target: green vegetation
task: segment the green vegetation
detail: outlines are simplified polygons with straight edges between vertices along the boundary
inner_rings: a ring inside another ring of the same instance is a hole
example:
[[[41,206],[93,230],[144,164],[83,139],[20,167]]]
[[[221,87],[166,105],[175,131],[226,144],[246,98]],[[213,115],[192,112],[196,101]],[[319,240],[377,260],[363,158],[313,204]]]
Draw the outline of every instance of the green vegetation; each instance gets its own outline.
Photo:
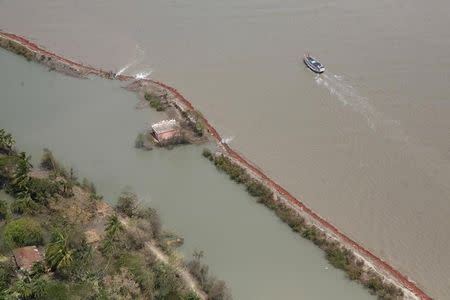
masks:
[[[116,206],[116,210],[121,213],[125,214],[126,216],[131,217],[136,216],[139,207],[137,194],[134,193],[129,190],[125,190],[120,195]]]
[[[73,170],[71,168],[70,176],[66,170],[62,165],[62,164],[55,159],[52,152],[48,149],[44,147],[43,152],[43,153],[40,164],[40,168],[44,169],[45,170],[53,172],[54,176],[60,176],[67,179],[70,177],[72,180],[76,178],[74,178]]]
[[[46,250],[45,257],[47,264],[54,270],[60,270],[69,268],[73,265],[75,249],[71,249],[69,244],[68,235],[65,233],[59,231],[55,233],[53,239],[48,245]]]
[[[7,154],[11,153],[15,142],[11,134],[6,132],[4,129],[0,129],[0,153]]]
[[[117,206],[112,208],[105,204],[97,194],[94,184],[85,179],[80,183],[72,168],[69,172],[57,161],[49,150],[45,148],[39,169],[34,169],[27,154],[15,151],[12,137],[2,130],[0,134],[1,141],[0,166],[0,188],[4,188],[14,199],[10,204],[0,199],[0,299],[172,299],[176,300],[199,299],[179,275],[176,264],[169,259],[169,264],[159,260],[148,245],[158,245],[168,253],[173,253],[173,243],[169,243],[174,235],[162,231],[160,218],[154,209],[140,206],[136,194],[127,190],[120,195]],[[10,251],[15,248],[29,245],[45,250],[44,260],[35,264],[30,270],[17,270]]]
[[[138,133],[138,134],[135,140],[135,148],[140,149],[146,148],[145,147],[145,135],[142,133]]]
[[[121,236],[124,230],[124,228],[117,215],[113,215],[108,218],[107,223],[105,230],[106,235],[101,246],[101,250],[103,254],[107,256],[115,254],[118,249],[120,249],[120,242],[122,241]]]
[[[9,215],[9,207],[8,203],[4,200],[0,199],[0,221],[7,219],[7,218]]]
[[[204,120],[203,116],[202,115],[199,111],[195,110],[190,112],[189,111],[190,116],[189,120],[193,120],[192,124],[192,128],[195,134],[200,137],[203,136],[205,127]]]
[[[203,263],[202,259],[204,255],[203,251],[195,251],[193,254],[193,258],[187,265],[188,269],[194,276],[197,280],[202,288],[208,295],[208,299],[221,300],[228,300],[232,298],[225,282],[217,279],[209,274],[209,270],[208,266]]]
[[[166,101],[164,101],[158,96],[151,93],[146,92],[144,96],[145,100],[148,101],[148,102],[150,106],[158,111],[162,111],[166,110],[167,106],[168,106]]]
[[[15,275],[15,267],[12,261],[4,261],[0,262],[0,294],[1,296],[1,291],[3,291],[7,289]]]
[[[382,279],[380,275],[372,271],[364,266],[364,262],[356,258],[353,253],[333,240],[328,238],[325,233],[315,226],[307,223],[305,219],[295,211],[282,202],[280,199],[275,199],[273,192],[264,184],[250,176],[246,170],[222,154],[213,154],[209,149],[204,149],[202,153],[204,157],[213,162],[216,168],[228,174],[231,179],[239,184],[243,184],[250,195],[256,198],[259,203],[263,204],[270,209],[295,232],[307,239],[311,241],[325,252],[327,260],[335,267],[344,271],[347,275],[349,279],[357,281],[361,283],[380,299],[398,299],[403,296],[403,292],[398,288]],[[193,271],[193,275],[199,272]]]
[[[27,218],[18,218],[20,219],[13,220],[6,225],[4,231],[4,238],[5,244],[11,248],[27,246],[34,245],[41,245],[43,241],[42,229],[39,223],[31,219]]]
[[[40,209],[40,205],[34,201],[32,200],[30,196],[26,195],[26,196],[18,198],[16,198],[14,202],[11,204],[11,208],[10,208],[13,213],[20,215],[32,215],[36,214],[39,210]]]
[[[2,47],[5,49],[24,57],[29,61],[34,60],[36,56],[36,54],[25,47],[15,42],[8,40],[4,39],[0,37],[0,47]]]

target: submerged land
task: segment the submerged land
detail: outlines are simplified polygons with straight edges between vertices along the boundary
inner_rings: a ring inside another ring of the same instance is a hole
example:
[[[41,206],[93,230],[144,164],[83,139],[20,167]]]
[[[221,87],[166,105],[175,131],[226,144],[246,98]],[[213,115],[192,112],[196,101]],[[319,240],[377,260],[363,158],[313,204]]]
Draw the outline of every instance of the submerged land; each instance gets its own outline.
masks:
[[[221,169],[233,170],[229,176],[247,185],[248,190],[258,197],[262,197],[264,203],[271,208],[281,207],[281,210],[276,210],[277,214],[289,214],[289,224],[304,236],[312,240],[327,252],[327,256],[336,261],[334,265],[351,273],[350,278],[360,281],[366,285],[380,297],[387,299],[406,298],[418,297],[422,299],[428,299],[426,295],[412,282],[340,232],[336,228],[313,212],[267,176],[261,171],[224,143],[218,133],[203,116],[198,115],[206,133],[219,145],[218,152],[212,153],[205,152],[206,156],[221,166],[232,166]],[[77,75],[81,77],[92,75],[97,75],[108,79],[131,80],[135,79],[125,76],[116,76],[112,73],[81,65],[68,61],[42,49],[14,35],[7,34],[3,35],[2,46],[31,60],[39,61],[45,64],[51,64],[51,68],[62,71],[72,76]],[[169,103],[180,108],[182,112],[195,111],[191,103],[174,89],[162,83],[149,80],[141,80],[141,85],[165,90],[170,97]],[[294,224],[294,220],[299,224]]]

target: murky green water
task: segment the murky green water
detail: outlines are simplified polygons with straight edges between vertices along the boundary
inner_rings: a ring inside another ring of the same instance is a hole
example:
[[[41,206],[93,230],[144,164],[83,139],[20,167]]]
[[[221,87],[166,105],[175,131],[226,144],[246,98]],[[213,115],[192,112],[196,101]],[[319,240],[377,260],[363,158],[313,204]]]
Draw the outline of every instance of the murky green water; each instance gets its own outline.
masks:
[[[189,256],[195,248],[204,250],[211,269],[219,277],[228,282],[236,299],[371,299],[370,295],[358,285],[347,280],[343,273],[330,267],[319,250],[309,242],[299,238],[266,209],[254,202],[241,187],[231,182],[200,155],[202,147],[188,146],[169,150],[140,151],[133,148],[134,139],[137,133],[144,128],[146,123],[158,120],[164,117],[148,109],[139,111],[135,109],[137,101],[135,96],[121,88],[120,83],[97,79],[81,80],[67,77],[48,71],[42,67],[0,50],[0,128],[6,128],[16,136],[18,146],[32,154],[36,162],[44,146],[50,148],[60,160],[69,166],[75,166],[81,177],[86,176],[97,184],[99,191],[112,203],[124,186],[130,186],[141,196],[143,201],[159,209],[166,227],[186,237],[182,252]]]

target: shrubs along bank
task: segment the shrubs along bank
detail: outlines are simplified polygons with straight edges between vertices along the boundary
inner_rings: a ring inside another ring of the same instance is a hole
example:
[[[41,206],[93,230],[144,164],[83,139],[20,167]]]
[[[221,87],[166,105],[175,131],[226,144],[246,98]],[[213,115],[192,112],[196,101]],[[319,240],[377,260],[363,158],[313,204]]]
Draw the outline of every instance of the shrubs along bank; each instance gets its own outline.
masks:
[[[20,56],[22,56],[29,61],[36,60],[36,55],[31,51],[24,46],[9,40],[3,39],[0,36],[0,46],[3,48]]]
[[[232,300],[231,295],[226,287],[226,283],[222,280],[217,279],[209,273],[209,267],[203,263],[202,259],[204,256],[204,251],[194,251],[192,260],[187,264],[188,271],[194,276],[201,287],[203,291],[207,293],[209,299],[217,299]]]
[[[0,36],[0,48],[4,48],[4,49],[23,57],[28,61],[35,61],[47,67],[48,67],[49,71],[57,71],[70,76],[77,77],[84,77],[84,75],[78,70],[67,65],[62,64],[53,58],[49,55],[40,54],[36,52],[32,51],[23,45],[12,40]]]
[[[235,163],[225,155],[218,153],[213,153],[207,149],[203,149],[203,156],[212,162],[219,170],[224,172],[229,175],[229,178],[239,184],[243,184],[250,195],[256,198],[257,202],[262,204],[270,209],[285,223],[295,232],[301,236],[311,241],[325,252],[325,256],[330,263],[335,267],[344,271],[349,279],[357,281],[364,285],[369,291],[380,299],[403,299],[403,293],[401,289],[383,279],[380,275],[370,268],[366,266],[364,262],[356,257],[353,252],[345,248],[336,241],[326,236],[324,232],[315,226],[306,222],[305,218],[293,209],[284,204],[280,199],[276,199],[272,190],[262,183],[254,178],[242,167]]]
[[[204,298],[191,289],[191,283],[181,276],[172,241],[173,235],[163,232],[157,212],[153,209],[139,205],[136,194],[126,191],[120,195],[117,206],[113,208],[106,204],[96,192],[94,184],[85,179],[79,181],[73,169],[67,171],[53,156],[49,150],[45,149],[39,168],[33,168],[27,155],[14,149],[14,138],[0,129],[0,177],[1,187],[13,197],[12,201],[0,200],[0,299],[166,299],[191,300]],[[12,255],[30,250],[40,252],[33,266],[19,269],[20,259],[15,261]],[[152,249],[163,249],[165,259],[161,259]],[[222,289],[226,295],[226,286]]]

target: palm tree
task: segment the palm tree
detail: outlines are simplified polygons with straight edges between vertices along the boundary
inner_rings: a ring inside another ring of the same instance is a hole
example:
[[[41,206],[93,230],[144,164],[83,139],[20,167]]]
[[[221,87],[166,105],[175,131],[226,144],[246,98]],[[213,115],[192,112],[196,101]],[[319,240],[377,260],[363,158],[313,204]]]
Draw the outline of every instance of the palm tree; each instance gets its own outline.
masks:
[[[112,251],[114,247],[114,243],[117,239],[118,235],[124,230],[124,228],[122,224],[117,215],[113,215],[108,218],[108,222],[105,229],[106,235],[106,236],[103,243],[102,249],[104,253],[110,254]]]
[[[14,283],[10,288],[5,291],[5,295],[10,296],[5,299],[37,299],[35,298],[41,299],[45,297],[47,293],[48,284],[46,280],[42,277],[31,277],[27,275],[21,278]]]
[[[25,152],[21,152],[18,156],[17,154],[18,163],[18,167],[16,172],[20,175],[23,175],[28,173],[32,167],[31,160],[31,156],[27,156]]]
[[[119,219],[117,215],[113,215],[108,218],[108,222],[105,230],[108,238],[115,239],[117,236],[117,234],[124,230],[123,226]]]
[[[7,294],[12,295],[10,296],[17,297],[14,299],[28,299],[32,298],[33,294],[32,286],[31,285],[28,277],[25,277],[15,282],[13,286],[12,286],[7,290]]]
[[[38,277],[40,278],[33,278],[33,280],[31,284],[32,288],[33,296],[34,299],[40,299],[44,298],[47,294],[48,288],[48,284],[46,280],[42,277]]]
[[[74,257],[74,250],[69,248],[67,235],[63,233],[58,231],[54,241],[48,245],[46,252],[46,262],[50,265],[52,269],[61,269],[69,267],[72,265]]]
[[[30,156],[27,156],[25,152],[21,152],[16,158],[17,164],[13,179],[11,184],[14,194],[22,193],[24,197],[27,194],[28,190],[29,177],[28,174],[32,166],[30,162],[31,158]]]
[[[30,196],[28,195],[18,195],[14,202],[12,202],[10,207],[11,207],[12,212],[19,214],[34,214],[39,208],[38,204],[32,200]]]

